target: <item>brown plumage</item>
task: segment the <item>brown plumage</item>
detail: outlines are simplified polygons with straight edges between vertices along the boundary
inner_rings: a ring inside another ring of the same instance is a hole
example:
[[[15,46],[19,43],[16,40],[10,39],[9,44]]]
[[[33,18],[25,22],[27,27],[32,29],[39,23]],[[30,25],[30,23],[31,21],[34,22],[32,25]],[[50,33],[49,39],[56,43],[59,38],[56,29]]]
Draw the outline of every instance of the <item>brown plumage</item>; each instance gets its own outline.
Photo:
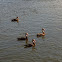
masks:
[[[45,36],[45,31],[44,33],[45,29],[43,27],[42,29],[42,33],[38,33],[37,36]]]

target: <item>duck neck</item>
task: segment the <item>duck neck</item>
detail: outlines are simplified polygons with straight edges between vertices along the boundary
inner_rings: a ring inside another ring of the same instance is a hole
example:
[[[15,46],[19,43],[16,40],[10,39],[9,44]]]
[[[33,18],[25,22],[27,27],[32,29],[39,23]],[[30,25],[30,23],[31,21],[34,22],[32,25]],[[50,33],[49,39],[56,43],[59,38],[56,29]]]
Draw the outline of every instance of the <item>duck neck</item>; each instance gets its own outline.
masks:
[[[28,39],[28,36],[26,34],[26,39]]]

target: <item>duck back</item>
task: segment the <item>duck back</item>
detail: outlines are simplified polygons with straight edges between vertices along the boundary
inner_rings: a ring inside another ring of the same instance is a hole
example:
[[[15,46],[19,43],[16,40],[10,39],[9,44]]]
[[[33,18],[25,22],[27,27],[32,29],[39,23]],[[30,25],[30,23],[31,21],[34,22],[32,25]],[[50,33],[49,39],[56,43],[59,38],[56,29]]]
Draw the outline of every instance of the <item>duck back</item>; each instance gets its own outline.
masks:
[[[26,37],[20,37],[22,38],[17,38],[17,40],[26,40]]]
[[[13,22],[18,20],[15,19],[10,20],[13,21]]]
[[[26,47],[24,48],[31,47],[32,47],[32,44],[23,45]]]

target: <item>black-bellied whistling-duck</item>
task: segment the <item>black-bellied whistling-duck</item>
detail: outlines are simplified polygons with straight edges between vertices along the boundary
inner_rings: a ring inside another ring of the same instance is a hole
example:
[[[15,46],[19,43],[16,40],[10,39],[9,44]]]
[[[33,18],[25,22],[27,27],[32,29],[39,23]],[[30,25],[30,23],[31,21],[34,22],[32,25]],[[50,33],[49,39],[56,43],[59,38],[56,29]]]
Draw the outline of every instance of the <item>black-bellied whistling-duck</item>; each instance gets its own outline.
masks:
[[[34,47],[36,45],[35,41],[36,43],[35,39],[32,39],[32,44],[23,45],[26,47],[24,48],[29,47]]]
[[[18,39],[16,40],[27,40],[28,38],[28,32],[27,34],[26,32],[25,37],[16,38]]]
[[[19,22],[19,17],[15,17],[17,18],[11,20],[12,22],[16,22],[14,21]]]
[[[44,33],[45,29],[43,27],[42,29],[42,33],[38,33],[37,36],[45,36],[45,31]]]

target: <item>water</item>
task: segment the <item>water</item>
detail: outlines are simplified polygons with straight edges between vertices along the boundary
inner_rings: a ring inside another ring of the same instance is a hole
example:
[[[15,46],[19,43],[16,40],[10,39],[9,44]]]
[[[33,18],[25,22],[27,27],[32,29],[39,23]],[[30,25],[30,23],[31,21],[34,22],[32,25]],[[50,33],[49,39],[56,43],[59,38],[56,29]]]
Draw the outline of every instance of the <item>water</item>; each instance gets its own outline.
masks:
[[[62,62],[62,0],[0,0],[0,62]],[[32,47],[30,48],[24,48],[25,43],[26,45],[25,41],[17,41],[17,38],[25,35],[23,34],[27,32],[28,32],[29,34],[29,42],[27,43],[31,43],[32,39],[34,39],[35,37],[36,41],[36,45],[33,49]],[[36,35],[37,33],[41,32],[42,27],[43,28],[45,28],[46,37],[45,35],[45,37],[41,37],[37,38]],[[18,16],[19,18],[19,23],[15,22],[16,23],[12,22],[11,21],[12,18],[16,18]]]

